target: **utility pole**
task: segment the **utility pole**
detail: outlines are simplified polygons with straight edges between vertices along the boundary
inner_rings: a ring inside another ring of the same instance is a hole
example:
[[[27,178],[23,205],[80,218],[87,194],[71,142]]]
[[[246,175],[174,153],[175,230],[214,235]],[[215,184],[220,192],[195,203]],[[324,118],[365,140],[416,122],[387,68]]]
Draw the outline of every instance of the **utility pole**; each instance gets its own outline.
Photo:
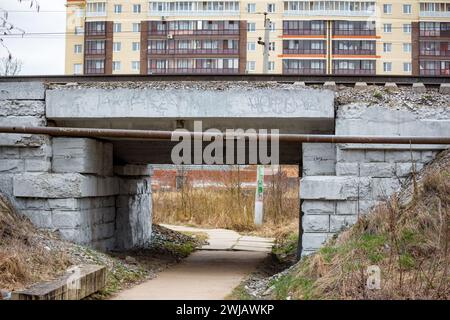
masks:
[[[257,173],[256,182],[257,182],[255,198],[254,215],[254,222],[256,226],[262,225],[263,221],[263,199],[264,177],[264,166],[262,165],[257,165],[257,170],[256,175]]]
[[[271,23],[269,18],[267,18],[267,12],[264,12],[264,40],[263,42],[261,37],[259,37],[257,43],[264,46],[263,55],[263,74],[269,73],[268,72],[269,52],[270,32]]]

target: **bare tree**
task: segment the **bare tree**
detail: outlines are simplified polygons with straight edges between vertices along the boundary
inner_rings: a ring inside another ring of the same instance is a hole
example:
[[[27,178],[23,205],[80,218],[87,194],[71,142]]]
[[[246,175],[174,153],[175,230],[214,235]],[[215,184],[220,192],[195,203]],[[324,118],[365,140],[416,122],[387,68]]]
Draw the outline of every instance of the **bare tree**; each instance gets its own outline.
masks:
[[[26,31],[14,25],[9,19],[9,15],[7,10],[1,7],[0,8],[0,46],[4,48],[7,52],[9,59],[13,58],[12,57],[11,53],[5,44],[3,35],[4,36],[15,34],[24,35]],[[29,3],[30,8],[35,8],[39,12],[40,8],[38,0],[16,0],[20,3]]]
[[[23,63],[20,59],[14,58],[10,56],[2,58],[0,58],[0,76],[13,76],[19,74],[21,70]]]

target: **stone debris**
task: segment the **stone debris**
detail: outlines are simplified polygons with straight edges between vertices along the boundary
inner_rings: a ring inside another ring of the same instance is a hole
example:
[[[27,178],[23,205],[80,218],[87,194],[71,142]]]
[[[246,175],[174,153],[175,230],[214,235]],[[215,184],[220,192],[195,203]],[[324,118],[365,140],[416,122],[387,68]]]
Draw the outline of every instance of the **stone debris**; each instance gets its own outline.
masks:
[[[434,114],[440,109],[450,115],[450,97],[447,95],[439,93],[439,89],[435,88],[427,88],[427,92],[416,92],[412,87],[398,87],[397,91],[391,91],[387,90],[383,87],[377,86],[368,86],[366,90],[355,90],[354,88],[346,87],[340,90],[336,93],[335,106],[341,106],[355,103],[371,105],[378,105],[399,110],[409,110],[415,112]]]

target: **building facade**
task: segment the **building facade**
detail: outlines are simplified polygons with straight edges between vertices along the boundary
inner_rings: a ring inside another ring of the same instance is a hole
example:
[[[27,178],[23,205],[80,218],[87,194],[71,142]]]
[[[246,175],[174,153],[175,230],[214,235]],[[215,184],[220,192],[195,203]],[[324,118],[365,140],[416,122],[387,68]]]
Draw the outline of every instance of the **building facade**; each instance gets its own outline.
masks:
[[[378,0],[342,1],[320,0],[301,1],[267,0],[178,1],[108,0],[67,0],[66,59],[65,74],[214,74],[263,73],[264,47],[257,42],[268,34],[269,59],[267,69],[269,73],[281,74],[416,75],[450,76],[450,0]],[[270,22],[265,23],[265,12]]]

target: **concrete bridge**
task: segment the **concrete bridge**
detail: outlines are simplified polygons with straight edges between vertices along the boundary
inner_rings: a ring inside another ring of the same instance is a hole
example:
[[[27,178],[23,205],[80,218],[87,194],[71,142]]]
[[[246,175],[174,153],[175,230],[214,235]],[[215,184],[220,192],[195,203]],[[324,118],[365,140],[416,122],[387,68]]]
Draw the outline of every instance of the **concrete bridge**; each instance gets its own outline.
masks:
[[[42,126],[168,130],[183,128],[193,130],[194,120],[202,120],[203,129],[279,129],[281,133],[316,133],[350,135],[450,136],[450,110],[446,108],[423,112],[355,101],[335,108],[334,91],[308,88],[294,84],[262,83],[187,83],[179,82],[84,84],[47,84],[40,82],[1,82],[0,87],[0,126]],[[171,163],[170,153],[174,144],[155,140],[78,138],[25,134],[0,134],[0,189],[14,199],[19,209],[41,228],[58,229],[66,239],[104,249],[141,247],[151,241],[151,164]],[[303,253],[308,253],[317,249],[330,236],[344,227],[355,222],[358,214],[366,212],[379,201],[397,190],[414,165],[418,169],[433,158],[446,145],[406,145],[318,144],[280,143],[280,164],[298,164],[302,170],[300,194],[302,205]]]

